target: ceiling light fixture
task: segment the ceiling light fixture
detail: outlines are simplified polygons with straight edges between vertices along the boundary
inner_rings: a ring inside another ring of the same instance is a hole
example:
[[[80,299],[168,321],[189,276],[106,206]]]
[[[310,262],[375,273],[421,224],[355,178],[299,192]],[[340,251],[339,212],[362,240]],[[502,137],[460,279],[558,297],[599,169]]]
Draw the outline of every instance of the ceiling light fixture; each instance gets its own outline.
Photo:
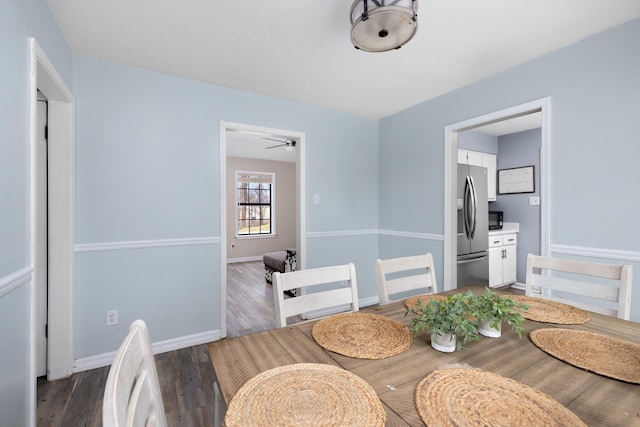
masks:
[[[351,8],[351,41],[356,49],[372,52],[382,52],[399,48],[410,40],[416,33],[418,24],[417,19],[418,0],[355,0]]]

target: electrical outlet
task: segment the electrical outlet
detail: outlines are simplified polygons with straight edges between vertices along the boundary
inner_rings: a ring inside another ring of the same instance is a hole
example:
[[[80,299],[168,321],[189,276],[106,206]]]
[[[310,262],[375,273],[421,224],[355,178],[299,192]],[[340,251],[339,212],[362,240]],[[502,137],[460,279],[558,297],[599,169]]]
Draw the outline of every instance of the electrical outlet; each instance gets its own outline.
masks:
[[[113,326],[118,324],[118,311],[117,309],[115,310],[107,310],[106,313],[106,326]]]
[[[536,196],[531,196],[529,199],[529,204],[533,206],[537,206],[540,205],[540,197]]]

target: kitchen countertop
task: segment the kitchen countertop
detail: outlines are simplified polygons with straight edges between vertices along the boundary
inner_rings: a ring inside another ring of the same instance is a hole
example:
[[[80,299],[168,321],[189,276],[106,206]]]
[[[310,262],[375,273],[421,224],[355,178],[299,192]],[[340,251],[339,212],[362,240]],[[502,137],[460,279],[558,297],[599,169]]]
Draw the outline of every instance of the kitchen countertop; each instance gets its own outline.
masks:
[[[503,227],[502,229],[494,230],[489,230],[489,236],[503,235],[505,234],[518,233],[519,231],[519,223],[513,223],[505,222],[503,223]]]

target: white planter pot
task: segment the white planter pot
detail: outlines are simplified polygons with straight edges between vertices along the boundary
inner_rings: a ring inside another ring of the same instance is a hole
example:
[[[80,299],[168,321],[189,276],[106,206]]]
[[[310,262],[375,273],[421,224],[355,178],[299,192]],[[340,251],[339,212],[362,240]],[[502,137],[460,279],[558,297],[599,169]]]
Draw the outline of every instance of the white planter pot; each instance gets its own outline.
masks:
[[[501,336],[501,320],[498,324],[498,328],[497,329],[490,327],[490,319],[486,319],[479,322],[478,331],[481,335],[488,337],[496,338]]]
[[[456,341],[457,343],[456,335],[449,333],[444,333],[440,334],[436,334],[432,335],[431,340],[431,346],[438,351],[450,353],[456,351]]]

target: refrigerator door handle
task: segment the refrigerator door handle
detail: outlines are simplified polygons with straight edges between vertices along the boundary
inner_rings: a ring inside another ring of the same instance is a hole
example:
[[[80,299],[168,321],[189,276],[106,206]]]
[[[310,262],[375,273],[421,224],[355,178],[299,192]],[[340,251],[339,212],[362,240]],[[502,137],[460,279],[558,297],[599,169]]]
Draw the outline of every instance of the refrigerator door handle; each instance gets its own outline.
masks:
[[[466,176],[465,183],[464,192],[464,196],[463,215],[464,221],[465,235],[467,239],[471,239],[471,230],[472,226],[470,218],[470,208],[472,203],[471,196],[471,188],[472,184],[469,176]]]
[[[475,237],[476,226],[477,222],[477,195],[474,181],[473,177],[469,177],[471,186],[471,203],[472,209],[471,222],[471,226],[470,235],[472,239]]]
[[[462,260],[457,261],[457,263],[458,265],[467,264],[482,260],[488,258],[488,255],[484,255],[474,258]]]

